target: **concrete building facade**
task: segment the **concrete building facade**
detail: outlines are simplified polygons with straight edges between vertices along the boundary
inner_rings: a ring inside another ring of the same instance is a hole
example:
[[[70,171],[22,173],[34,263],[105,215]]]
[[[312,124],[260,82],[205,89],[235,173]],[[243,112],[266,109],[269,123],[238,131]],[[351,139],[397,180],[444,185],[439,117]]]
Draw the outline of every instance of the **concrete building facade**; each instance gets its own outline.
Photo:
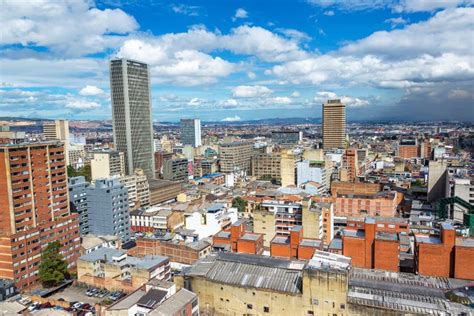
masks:
[[[89,223],[88,212],[87,193],[89,184],[82,175],[78,177],[72,177],[68,179],[68,184],[70,205],[71,211],[79,214],[80,230],[80,235],[85,235],[89,233]]]
[[[202,145],[201,136],[201,123],[200,119],[181,119],[180,123],[181,141],[183,145],[190,145],[194,147],[194,148],[198,147]]]
[[[124,153],[115,150],[107,149],[109,150],[96,151],[92,153],[91,168],[91,177],[92,181],[101,178],[120,177],[125,176],[125,160]]]
[[[328,100],[322,107],[322,120],[323,142],[323,148],[326,150],[337,148],[341,149],[345,148],[346,128],[346,120],[345,105],[340,102],[339,98],[334,100]]]
[[[125,157],[126,174],[131,175],[137,167],[143,170],[149,179],[155,178],[154,161],[154,152],[153,135],[151,93],[150,88],[150,75],[148,65],[140,62],[126,59],[118,59],[110,61],[110,79],[114,138],[115,148],[124,153]]]
[[[242,172],[249,173],[251,170],[252,144],[247,142],[232,142],[230,143],[224,143],[219,145],[220,168],[221,172],[225,173]]]
[[[129,206],[127,188],[116,179],[97,179],[94,186],[90,186],[87,191],[89,214],[89,229],[90,233],[98,235],[110,235],[119,236],[124,243],[129,241],[131,236]]]
[[[79,214],[70,213],[64,146],[60,141],[0,145],[0,278],[14,280],[16,287],[22,289],[35,285],[39,281],[38,271],[41,258],[41,252],[51,241],[60,241],[62,254],[67,263],[69,268],[73,268],[80,251],[79,220]]]

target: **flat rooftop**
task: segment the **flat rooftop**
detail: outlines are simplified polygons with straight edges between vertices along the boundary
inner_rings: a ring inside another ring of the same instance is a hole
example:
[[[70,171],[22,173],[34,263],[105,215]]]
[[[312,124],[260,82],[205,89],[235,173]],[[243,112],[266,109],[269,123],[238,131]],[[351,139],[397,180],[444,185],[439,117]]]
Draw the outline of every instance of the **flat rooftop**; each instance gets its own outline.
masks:
[[[469,247],[474,247],[474,238],[457,238],[456,241],[456,246]]]
[[[397,241],[398,239],[398,235],[395,233],[377,232],[376,233],[375,238],[379,240],[393,241]]]
[[[321,240],[311,239],[302,239],[301,243],[300,241],[300,246],[311,247],[319,248],[320,247],[322,242]]]
[[[272,239],[271,243],[280,244],[289,244],[290,240],[289,242],[289,237],[283,236],[276,236]]]
[[[365,232],[361,230],[356,230],[346,229],[343,231],[343,235],[346,237],[360,238],[364,238],[365,236]]]
[[[438,236],[426,235],[419,234],[415,234],[415,238],[416,242],[420,243],[433,244],[441,244],[441,240]]]
[[[240,238],[240,239],[245,240],[251,241],[255,241],[259,240],[262,236],[263,235],[259,234],[247,232],[241,237]]]

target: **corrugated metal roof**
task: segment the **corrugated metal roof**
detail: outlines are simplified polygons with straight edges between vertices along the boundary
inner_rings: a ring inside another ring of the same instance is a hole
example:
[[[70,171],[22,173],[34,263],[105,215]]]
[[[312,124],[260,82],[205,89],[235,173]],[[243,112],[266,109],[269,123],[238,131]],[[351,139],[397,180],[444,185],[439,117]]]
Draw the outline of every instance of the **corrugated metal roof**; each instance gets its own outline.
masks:
[[[254,255],[249,255],[220,253],[216,255],[212,255],[200,260],[195,264],[191,268],[186,274],[193,276],[202,276],[207,278],[216,282],[251,288],[270,289],[276,291],[294,294],[302,293],[302,271],[304,266],[304,262],[283,260]]]

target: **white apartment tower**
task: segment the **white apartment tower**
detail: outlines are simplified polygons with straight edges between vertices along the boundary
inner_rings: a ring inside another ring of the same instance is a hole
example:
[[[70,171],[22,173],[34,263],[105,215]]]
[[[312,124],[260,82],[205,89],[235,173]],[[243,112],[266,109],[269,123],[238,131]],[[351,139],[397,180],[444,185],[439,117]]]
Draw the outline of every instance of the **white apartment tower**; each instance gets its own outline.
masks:
[[[154,175],[154,159],[153,154],[154,150],[151,101],[150,84],[150,76],[149,69],[147,64],[127,59],[118,59],[110,61],[110,77],[112,108],[113,125],[115,149],[125,153],[125,165],[127,174],[132,175],[135,169],[142,169],[150,180]]]

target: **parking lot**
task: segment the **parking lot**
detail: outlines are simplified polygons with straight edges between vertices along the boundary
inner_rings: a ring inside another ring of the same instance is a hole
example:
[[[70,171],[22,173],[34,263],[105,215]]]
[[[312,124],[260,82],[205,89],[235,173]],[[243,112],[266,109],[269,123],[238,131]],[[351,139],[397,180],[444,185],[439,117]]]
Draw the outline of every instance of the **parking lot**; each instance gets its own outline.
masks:
[[[72,302],[77,301],[90,304],[90,306],[100,302],[105,298],[91,297],[87,296],[86,293],[87,289],[85,288],[71,286],[65,289],[64,290],[53,295],[50,297],[57,300],[62,298],[64,300],[68,302]]]

